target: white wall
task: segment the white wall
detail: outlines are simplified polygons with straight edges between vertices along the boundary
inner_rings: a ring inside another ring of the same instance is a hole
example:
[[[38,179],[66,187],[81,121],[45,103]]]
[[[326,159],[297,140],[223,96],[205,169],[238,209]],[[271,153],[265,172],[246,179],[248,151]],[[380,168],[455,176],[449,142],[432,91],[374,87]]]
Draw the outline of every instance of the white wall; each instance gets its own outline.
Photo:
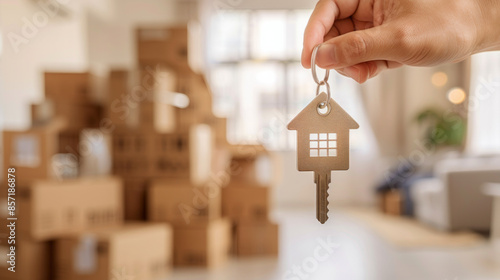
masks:
[[[67,6],[52,6],[58,13],[47,12],[36,1],[24,0],[15,1],[7,0],[0,0],[0,32],[3,42],[0,55],[0,127],[21,129],[29,127],[30,121],[29,104],[43,100],[43,70],[66,71],[85,71],[94,66],[134,67],[136,61],[134,28],[139,25],[164,24],[176,23],[177,15],[175,11],[176,0],[65,0],[60,3],[68,3]],[[26,39],[18,46],[10,44],[9,36],[16,33]],[[32,22],[33,29],[29,28]]]
[[[0,58],[0,125],[6,128],[27,128],[30,124],[29,104],[43,99],[43,85],[42,72],[46,69],[61,69],[82,70],[87,68],[87,54],[85,30],[86,26],[85,17],[79,13],[76,2],[71,6],[69,18],[63,18],[56,16],[51,16],[33,1],[23,0],[14,1],[6,0],[0,0],[0,29],[3,43]],[[23,44],[11,44],[12,36],[16,36],[17,39],[22,38]]]
[[[110,0],[112,4],[111,12],[90,14],[88,18],[88,31],[89,61],[92,66],[121,67],[125,67],[130,68],[136,66],[136,56],[135,29],[139,26],[143,26],[173,24],[177,23],[179,18],[176,12],[176,0]]]

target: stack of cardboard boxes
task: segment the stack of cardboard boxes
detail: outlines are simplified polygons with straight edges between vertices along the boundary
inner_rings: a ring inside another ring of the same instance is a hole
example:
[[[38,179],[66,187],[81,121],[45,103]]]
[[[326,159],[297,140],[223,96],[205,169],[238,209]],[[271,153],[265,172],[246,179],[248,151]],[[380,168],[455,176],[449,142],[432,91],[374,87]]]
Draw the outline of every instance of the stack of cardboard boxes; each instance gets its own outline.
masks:
[[[163,69],[169,75],[154,75],[158,81],[162,77],[174,77],[168,81],[160,80],[154,88],[153,99],[156,103],[167,100],[173,121],[169,133],[158,133],[158,124],[156,128],[155,141],[151,143],[153,147],[150,159],[146,159],[148,165],[152,166],[149,178],[147,204],[147,219],[156,222],[166,222],[174,226],[174,266],[193,266],[216,267],[225,263],[228,257],[231,237],[229,220],[221,218],[221,210],[220,183],[216,183],[213,177],[217,170],[224,171],[229,165],[229,156],[220,151],[227,149],[225,125],[225,120],[216,118],[212,112],[212,103],[210,90],[203,76],[192,72],[188,62],[188,27],[178,27],[142,28],[137,30],[138,63],[141,69]],[[175,103],[175,95],[183,94],[190,102],[181,106]],[[139,108],[139,116],[145,115],[141,110],[150,110],[142,105]],[[156,122],[154,116],[151,121]]]
[[[234,236],[233,251],[237,256],[277,256],[278,252],[278,242],[279,236],[278,225],[269,220],[270,204],[270,186],[262,184],[258,179],[257,165],[259,157],[269,157],[268,153],[262,146],[256,145],[248,145],[238,146],[231,146],[232,159],[231,166],[231,179],[229,185],[222,189],[222,210],[223,216],[230,218],[233,224],[233,232]]]
[[[65,179],[63,168],[53,160],[61,153],[60,146],[62,132],[70,131],[78,134],[92,123],[79,123],[74,119],[80,114],[85,118],[84,110],[72,116],[58,109],[49,114],[47,118],[34,124],[33,128],[23,131],[3,131],[3,159],[4,167],[12,170],[8,184],[1,184],[0,197],[2,205],[0,216],[2,223],[0,230],[0,279],[13,280],[67,280],[88,279],[97,280],[124,279],[122,277],[133,277],[137,279],[156,279],[165,277],[171,267],[173,242],[171,226],[164,223],[124,224],[123,211],[123,183],[121,178],[109,176]],[[61,84],[67,86],[66,91],[78,87],[65,80],[65,75],[61,75]],[[78,102],[63,104],[78,111]],[[52,92],[48,83],[46,89]]]
[[[269,186],[263,186],[257,181],[256,159],[267,153],[262,146],[230,146],[226,140],[226,119],[214,117],[210,90],[203,76],[193,72],[189,66],[187,27],[137,29],[138,70],[113,70],[108,74],[105,101],[94,88],[95,78],[89,73],[45,73],[45,94],[48,101],[32,106],[33,128],[26,131],[4,131],[4,167],[16,167],[17,200],[16,249],[20,273],[10,273],[5,269],[0,270],[0,279],[16,280],[59,279],[63,280],[154,279],[165,276],[171,263],[177,266],[217,267],[225,263],[232,248],[239,256],[262,255],[276,255],[278,250],[278,226],[269,221]],[[64,168],[54,162],[61,153],[76,156],[80,162],[85,161],[88,153],[80,153],[82,129],[98,128],[100,133],[109,136],[113,177],[85,177],[66,179]],[[9,232],[3,226],[0,230],[0,251],[9,251]],[[2,185],[0,198],[5,198],[7,185]],[[9,214],[1,212],[2,220]]]
[[[44,72],[44,78],[45,100],[41,103],[31,105],[31,113],[33,126],[43,125],[55,118],[61,118],[67,121],[69,125],[58,132],[58,141],[57,152],[64,154],[72,154],[78,159],[80,155],[79,151],[80,135],[81,130],[87,128],[98,128],[102,117],[102,107],[98,100],[98,96],[102,90],[102,77],[86,72]]]

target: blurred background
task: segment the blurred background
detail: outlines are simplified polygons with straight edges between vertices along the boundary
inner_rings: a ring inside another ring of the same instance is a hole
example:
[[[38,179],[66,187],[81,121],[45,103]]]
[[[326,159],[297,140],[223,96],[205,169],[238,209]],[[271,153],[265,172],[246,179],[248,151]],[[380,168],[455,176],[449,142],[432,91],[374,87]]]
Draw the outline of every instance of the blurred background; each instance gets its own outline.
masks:
[[[9,280],[72,279],[121,280],[142,279],[500,279],[500,63],[500,52],[479,54],[464,62],[427,68],[406,67],[386,72],[362,85],[332,72],[329,78],[333,97],[361,126],[350,132],[350,170],[331,172],[329,221],[321,226],[315,216],[316,191],[312,172],[297,172],[297,134],[285,127],[315,96],[316,87],[310,72],[300,65],[303,32],[316,1],[178,0],[17,0],[0,0],[0,126],[3,164],[0,174],[0,278]]]

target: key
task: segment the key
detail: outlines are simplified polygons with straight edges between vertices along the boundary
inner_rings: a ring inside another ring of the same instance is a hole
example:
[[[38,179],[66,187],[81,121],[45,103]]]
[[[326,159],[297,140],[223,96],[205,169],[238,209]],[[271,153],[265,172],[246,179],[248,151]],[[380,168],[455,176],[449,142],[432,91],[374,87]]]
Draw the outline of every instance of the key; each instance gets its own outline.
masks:
[[[328,219],[328,195],[329,183],[331,183],[331,177],[330,172],[326,173],[327,174],[322,173],[314,172],[316,187],[316,216],[318,221],[323,225]]]
[[[316,215],[319,222],[323,224],[328,220],[328,191],[331,180],[331,171],[338,170],[349,170],[349,134],[351,129],[356,129],[360,126],[332,99],[328,99],[327,93],[322,92],[295,117],[288,125],[288,129],[293,130],[297,130],[297,142],[298,146],[297,150],[298,166],[298,171],[313,171],[316,185]],[[323,107],[326,111],[320,111]]]
[[[311,67],[313,78],[317,85],[316,92],[316,96],[295,118],[291,120],[287,127],[288,129],[297,131],[297,165],[299,171],[314,171],[314,181],[316,184],[316,215],[319,222],[323,225],[328,219],[328,191],[331,180],[331,170],[349,170],[349,138],[350,130],[359,128],[357,122],[348,114],[331,98],[330,87],[328,83],[329,70],[326,70],[324,78],[320,81],[316,74],[316,68],[315,64],[318,45],[313,50],[311,61]],[[326,87],[326,92],[319,92],[322,86]]]

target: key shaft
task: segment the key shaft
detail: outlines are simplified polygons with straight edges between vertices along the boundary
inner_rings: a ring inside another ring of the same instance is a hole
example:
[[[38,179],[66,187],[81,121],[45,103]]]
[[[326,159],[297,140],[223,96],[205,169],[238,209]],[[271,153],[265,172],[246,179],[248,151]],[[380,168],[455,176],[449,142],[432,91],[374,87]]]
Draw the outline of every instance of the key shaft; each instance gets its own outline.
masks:
[[[331,181],[331,176],[328,171],[328,173],[319,173],[315,172],[315,181],[317,189],[316,192],[316,215],[319,222],[323,225],[328,219],[328,203],[329,205],[328,199],[329,193],[328,195],[329,184]]]

